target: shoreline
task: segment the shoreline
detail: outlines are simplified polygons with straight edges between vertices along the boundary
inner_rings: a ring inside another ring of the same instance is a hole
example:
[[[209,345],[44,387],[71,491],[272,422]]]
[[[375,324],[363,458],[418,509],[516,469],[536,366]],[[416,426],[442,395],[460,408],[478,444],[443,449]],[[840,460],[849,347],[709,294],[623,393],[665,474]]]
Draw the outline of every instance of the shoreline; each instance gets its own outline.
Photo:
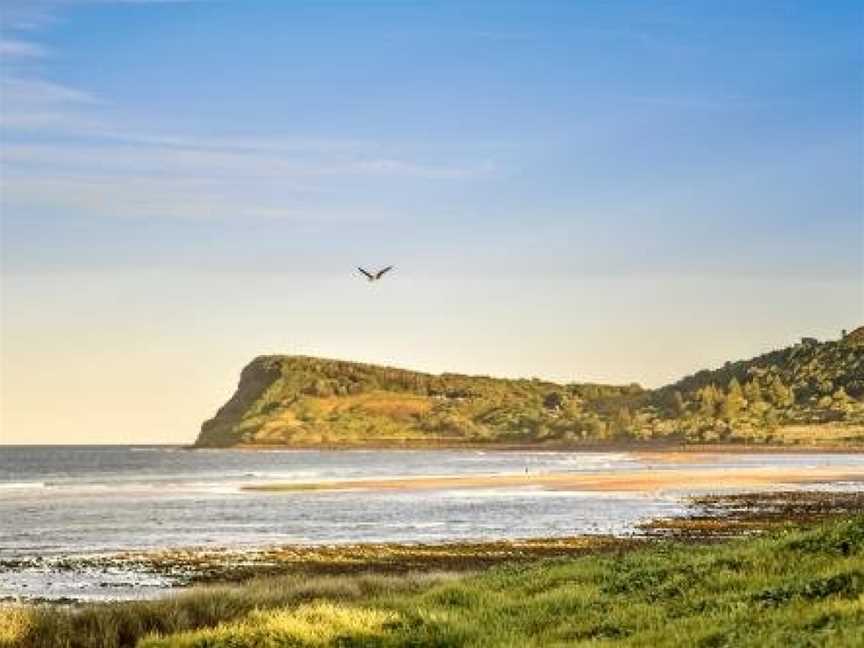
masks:
[[[184,450],[232,450],[253,452],[260,451],[306,451],[341,452],[379,450],[432,451],[454,451],[463,450],[505,452],[594,453],[624,452],[652,454],[679,453],[740,454],[864,454],[864,444],[847,445],[839,444],[694,444],[657,444],[653,443],[639,444],[592,444],[588,445],[568,444],[470,443],[446,443],[409,441],[404,443],[390,442],[379,442],[343,444],[238,444],[230,446],[199,446],[194,444],[178,446]]]
[[[734,489],[841,481],[864,482],[864,468],[851,471],[848,467],[826,468],[791,467],[778,468],[716,468],[710,469],[646,468],[616,471],[612,473],[562,473],[438,476],[321,481],[315,482],[275,482],[267,484],[242,486],[241,491],[283,493],[302,491],[392,491],[405,492],[429,490],[538,487],[548,490],[579,491],[654,492],[668,490]],[[669,458],[672,465],[680,458]]]

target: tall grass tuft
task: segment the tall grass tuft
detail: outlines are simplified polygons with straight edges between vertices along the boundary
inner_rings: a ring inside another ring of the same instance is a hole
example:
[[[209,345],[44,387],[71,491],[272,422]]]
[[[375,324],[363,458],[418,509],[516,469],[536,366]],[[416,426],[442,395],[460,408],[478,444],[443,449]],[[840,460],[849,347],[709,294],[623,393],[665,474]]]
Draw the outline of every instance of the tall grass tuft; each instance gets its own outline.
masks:
[[[448,574],[423,574],[398,577],[375,575],[306,577],[297,575],[254,579],[241,586],[213,586],[196,588],[169,597],[153,600],[87,604],[82,606],[63,607],[48,605],[24,606],[11,605],[0,609],[0,648],[131,648],[144,636],[156,633],[164,635],[203,628],[211,628],[230,621],[241,620],[254,612],[259,615],[271,610],[293,609],[306,603],[323,600],[337,604],[387,595],[392,596],[409,595],[454,577]]]

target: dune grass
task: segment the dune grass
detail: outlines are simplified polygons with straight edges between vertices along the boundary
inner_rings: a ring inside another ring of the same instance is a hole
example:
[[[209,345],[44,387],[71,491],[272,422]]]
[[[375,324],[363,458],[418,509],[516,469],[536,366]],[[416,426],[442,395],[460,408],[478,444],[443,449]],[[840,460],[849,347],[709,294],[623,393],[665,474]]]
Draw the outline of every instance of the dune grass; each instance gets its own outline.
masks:
[[[580,646],[815,646],[864,646],[864,517],[854,517],[802,531],[789,529],[721,544],[699,546],[662,542],[629,552],[545,561],[529,565],[507,565],[463,577],[390,578],[362,576],[333,578],[261,580],[242,587],[201,589],[166,601],[87,606],[78,611],[27,607],[25,620],[17,610],[18,642],[5,645],[108,647],[136,644],[142,648],[239,648],[263,646]]]
[[[194,629],[213,627],[225,622],[238,621],[241,627],[255,617],[273,610],[278,620],[280,614],[301,609],[305,603],[326,602],[332,606],[384,596],[401,597],[424,591],[433,585],[456,577],[446,573],[397,576],[380,575],[326,576],[291,575],[253,579],[240,586],[210,586],[193,588],[170,597],[152,600],[86,604],[78,606],[32,605],[0,605],[0,648],[115,648],[135,646],[140,637],[153,633],[171,634]]]

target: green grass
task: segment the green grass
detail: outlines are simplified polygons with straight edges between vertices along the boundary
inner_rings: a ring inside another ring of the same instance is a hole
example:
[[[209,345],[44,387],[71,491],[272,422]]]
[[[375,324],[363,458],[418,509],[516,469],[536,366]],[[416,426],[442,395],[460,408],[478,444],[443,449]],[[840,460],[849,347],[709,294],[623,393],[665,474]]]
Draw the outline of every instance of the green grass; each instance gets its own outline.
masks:
[[[229,648],[293,646],[577,646],[828,647],[864,646],[864,516],[801,531],[790,530],[709,547],[663,543],[620,554],[554,560],[532,565],[498,567],[475,575],[428,580],[358,577],[317,579],[304,585],[298,579],[261,581],[235,589],[205,589],[180,596],[171,601],[90,606],[79,612],[45,609],[17,610],[11,621],[21,646],[101,646],[133,645],[133,637],[154,630],[138,644],[141,648]],[[125,644],[117,639],[120,626],[126,627]]]
[[[310,577],[305,574],[254,579],[241,586],[211,586],[194,588],[171,597],[155,600],[88,604],[73,607],[49,605],[28,606],[0,605],[0,648],[117,648],[123,646],[135,646],[138,639],[154,631],[168,634],[192,629],[212,627],[224,622],[237,621],[241,623],[267,611],[280,612],[300,609],[305,603],[324,602],[335,605],[385,596],[395,597],[412,595],[455,576],[438,574],[403,577],[372,575]]]

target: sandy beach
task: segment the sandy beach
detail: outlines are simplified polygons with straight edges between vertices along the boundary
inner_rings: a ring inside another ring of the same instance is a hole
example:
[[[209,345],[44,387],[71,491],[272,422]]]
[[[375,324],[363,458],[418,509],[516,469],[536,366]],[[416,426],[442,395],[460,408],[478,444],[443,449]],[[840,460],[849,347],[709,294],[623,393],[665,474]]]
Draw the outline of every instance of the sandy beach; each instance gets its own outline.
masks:
[[[846,481],[864,481],[864,471],[851,470],[847,467],[826,468],[788,467],[754,468],[714,468],[696,469],[691,466],[685,468],[644,469],[619,471],[612,473],[563,473],[448,476],[342,480],[300,483],[275,483],[245,486],[244,490],[270,492],[284,492],[316,490],[340,491],[353,490],[384,491],[402,491],[530,487],[551,490],[649,492],[668,491],[709,491],[719,489],[759,488],[812,483]]]

